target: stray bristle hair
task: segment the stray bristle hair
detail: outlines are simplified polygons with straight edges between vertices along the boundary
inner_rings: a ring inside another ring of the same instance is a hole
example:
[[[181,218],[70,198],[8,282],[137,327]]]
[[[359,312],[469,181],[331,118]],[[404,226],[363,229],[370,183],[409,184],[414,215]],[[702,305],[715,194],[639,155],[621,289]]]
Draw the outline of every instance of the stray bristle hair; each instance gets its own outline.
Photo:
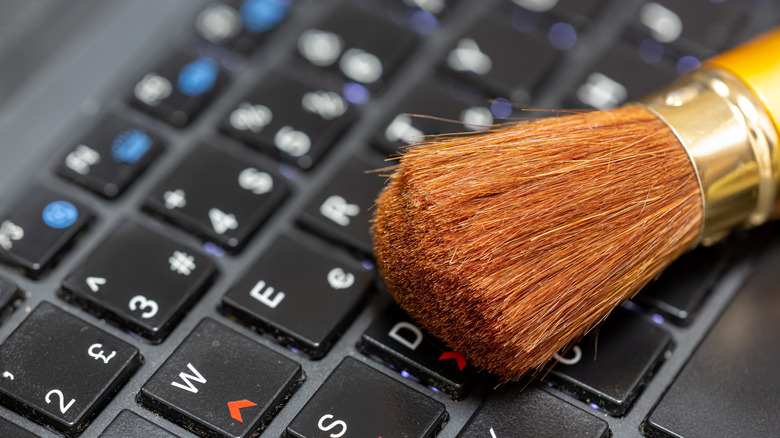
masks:
[[[672,131],[650,111],[640,106],[629,106],[606,112],[591,112],[506,125],[480,135],[438,138],[406,150],[377,201],[373,230],[376,256],[380,272],[395,299],[420,325],[468,358],[473,365],[509,380],[517,380],[530,371],[540,369],[558,352],[573,343],[656,276],[677,257],[697,243],[703,222],[702,199],[694,167]]]

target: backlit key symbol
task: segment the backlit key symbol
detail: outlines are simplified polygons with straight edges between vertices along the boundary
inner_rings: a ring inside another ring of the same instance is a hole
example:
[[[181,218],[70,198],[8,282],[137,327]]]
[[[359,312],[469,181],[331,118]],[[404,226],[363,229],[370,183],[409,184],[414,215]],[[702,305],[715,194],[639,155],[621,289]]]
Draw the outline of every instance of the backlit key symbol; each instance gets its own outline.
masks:
[[[24,237],[24,232],[23,228],[19,226],[8,220],[4,220],[0,226],[0,247],[9,250],[13,247],[13,241],[18,241]]]
[[[355,204],[348,203],[345,198],[337,195],[332,195],[326,199],[320,207],[319,211],[324,216],[339,225],[345,227],[349,225],[351,217],[357,216],[360,212],[360,207]]]
[[[175,272],[182,275],[189,276],[196,267],[194,261],[194,257],[184,252],[178,251],[174,251],[173,255],[168,259],[170,265],[170,269]]]
[[[226,213],[216,208],[211,208],[208,213],[214,231],[218,234],[223,234],[228,231],[236,229],[239,225],[235,215]]]
[[[170,96],[173,90],[172,84],[166,78],[154,73],[149,73],[137,83],[134,89],[134,94],[137,99],[150,106],[157,106],[161,101]]]
[[[492,427],[490,429],[491,438],[497,438],[497,437]]]
[[[481,51],[476,41],[469,38],[465,38],[460,40],[456,48],[450,52],[447,59],[447,63],[453,70],[460,71],[470,71],[481,76],[488,73],[492,70],[492,61],[490,57]]]
[[[165,203],[166,208],[170,210],[177,208],[183,208],[187,204],[185,191],[178,189],[174,191],[166,191],[163,195],[163,199]]]
[[[89,173],[91,166],[99,163],[101,158],[98,152],[84,145],[79,145],[76,149],[67,155],[65,159],[65,164],[68,168],[81,175],[85,175]]]

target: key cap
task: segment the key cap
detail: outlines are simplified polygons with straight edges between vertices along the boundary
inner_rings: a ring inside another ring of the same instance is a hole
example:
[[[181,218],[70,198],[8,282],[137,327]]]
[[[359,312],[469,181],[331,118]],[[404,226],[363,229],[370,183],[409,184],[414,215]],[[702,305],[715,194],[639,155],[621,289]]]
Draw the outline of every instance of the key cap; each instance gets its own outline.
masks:
[[[196,57],[179,52],[175,52],[143,76],[134,86],[132,93],[131,102],[137,107],[177,127],[182,127],[191,122],[194,118],[216,94],[222,83],[224,75],[217,61],[204,57]]]
[[[413,378],[444,392],[457,399],[464,399],[474,382],[475,370],[467,362],[461,353],[448,349],[438,340],[417,327],[411,320],[406,313],[396,306],[391,306],[363,333],[358,348],[362,353],[374,357],[396,369],[402,371],[402,375],[409,374]]]
[[[664,271],[658,279],[632,299],[638,303],[655,308],[668,317],[673,323],[684,326],[690,324],[696,312],[702,304],[713,287],[728,265],[728,254],[722,245],[713,247],[700,247],[682,256]]]
[[[604,438],[610,436],[608,424],[604,421],[547,393],[540,389],[524,387],[518,384],[502,386],[492,393],[466,425],[457,438],[486,438],[490,437],[503,438]]]
[[[777,410],[780,381],[777,377],[777,371],[780,367],[780,333],[777,329],[777,322],[780,318],[777,286],[780,282],[780,248],[777,244],[777,234],[769,234],[777,229],[757,233],[750,241],[751,249],[761,250],[746,282],[720,316],[643,424],[644,434],[662,437],[728,437],[737,436],[752,437],[775,436],[780,426]]]
[[[418,43],[418,35],[382,17],[365,10],[344,4],[322,22],[303,32],[297,40],[297,53],[312,65],[338,74],[357,85],[376,91],[380,90],[388,78],[406,56]]]
[[[287,186],[276,173],[268,169],[252,157],[244,154],[230,154],[220,149],[208,146],[199,146],[151,192],[146,202],[146,208],[190,232],[212,241],[233,252],[240,251],[255,231],[275,209],[287,194]]]
[[[603,5],[603,0],[512,0],[512,2],[531,13],[544,14],[543,18],[539,16],[539,20],[551,21],[557,18],[563,18],[569,23],[573,24],[579,28],[585,19],[592,20],[595,16],[597,12]]]
[[[633,101],[671,82],[677,75],[671,62],[664,57],[664,47],[655,45],[646,50],[627,43],[618,42],[595,65],[593,70],[583,78],[575,92],[573,106],[583,106],[599,109],[610,109],[628,101]]]
[[[632,403],[660,365],[671,352],[672,344],[671,335],[665,330],[642,319],[637,315],[624,309],[616,309],[598,330],[593,332],[573,347],[567,354],[557,356],[558,362],[547,375],[547,379],[557,387],[569,392],[586,402],[596,404],[612,415],[619,416],[627,412]]]
[[[33,311],[0,347],[0,366],[2,373],[0,380],[0,389],[3,404],[19,413],[68,435],[77,435],[124,384],[141,363],[141,356],[136,348],[73,316],[44,301]]]
[[[362,363],[348,356],[338,366],[297,415],[286,429],[286,437],[305,438],[315,438],[345,435],[359,437],[405,437],[412,438],[433,437],[447,417],[446,410],[442,404],[421,394]]]
[[[280,407],[295,390],[303,379],[301,365],[210,319],[204,319],[144,385],[138,395],[138,401],[146,407],[182,426],[206,436],[249,437],[270,421]]]
[[[93,128],[91,132],[66,154],[57,169],[57,173],[83,187],[107,198],[114,198],[124,191],[138,176],[163,150],[160,139],[134,123],[121,119],[116,116],[108,116]]]
[[[636,18],[632,26],[633,30],[643,36],[652,38],[662,43],[670,44],[677,47],[685,53],[707,57],[724,48],[729,43],[734,43],[736,37],[744,27],[747,19],[745,4],[734,0],[717,1],[705,0],[694,0],[683,2],[671,0],[655,0],[646,2],[637,10]]]
[[[280,237],[255,263],[244,277],[226,295],[223,300],[224,311],[245,323],[275,335],[284,343],[302,351],[314,359],[322,358],[360,308],[368,288],[373,279],[373,274],[361,266],[356,260],[335,251],[330,246],[299,235]]]
[[[26,196],[22,197],[0,217],[0,256],[10,263],[19,267],[29,276],[33,278],[39,277],[50,267],[54,265],[57,260],[72,244],[75,239],[93,219],[93,214],[89,209],[74,200],[38,186],[27,192]]]
[[[22,294],[16,284],[7,279],[0,277],[0,323],[15,310],[16,303],[22,300]]]
[[[6,437],[21,438],[40,438],[36,435],[23,429],[7,420],[0,418],[0,436]]]
[[[383,186],[385,179],[373,171],[388,166],[383,160],[372,155],[354,156],[335,177],[306,208],[299,219],[300,224],[328,238],[347,245],[360,251],[365,254],[371,254],[372,248],[369,219],[370,215],[369,209],[374,205],[374,200]]]
[[[514,27],[505,11],[495,10],[475,22],[457,41],[448,51],[442,67],[448,74],[454,75],[468,82],[474,83],[496,95],[509,97],[513,102],[524,104],[530,102],[533,92],[558,57],[558,52],[550,43],[531,34],[522,32]]]
[[[244,54],[248,54],[267,38],[270,33],[281,25],[287,18],[290,12],[290,0],[230,0],[226,1],[213,2],[196,17],[195,28],[199,36],[212,43],[227,47]]]
[[[133,436],[149,438],[177,438],[177,436],[160,427],[129,410],[123,410],[99,436],[101,438],[125,438]]]
[[[347,126],[354,115],[350,105],[336,87],[323,84],[306,83],[294,77],[290,74],[274,73],[262,80],[258,88],[234,107],[223,122],[223,130],[250,146],[306,169],[315,164],[333,144],[337,137]]]
[[[158,233],[131,222],[124,222],[115,229],[81,266],[65,278],[59,295],[66,300],[78,304],[98,317],[107,319],[156,343],[164,339],[204,291],[216,271],[215,265],[200,252],[162,236]]]
[[[491,99],[491,97],[451,80],[443,79],[430,79],[415,90],[384,125],[377,135],[377,143],[384,152],[389,154],[396,153],[401,147],[418,142],[435,135],[453,133],[477,132],[486,130],[490,125],[502,122],[496,119],[509,117],[513,111],[512,106],[506,98]]]

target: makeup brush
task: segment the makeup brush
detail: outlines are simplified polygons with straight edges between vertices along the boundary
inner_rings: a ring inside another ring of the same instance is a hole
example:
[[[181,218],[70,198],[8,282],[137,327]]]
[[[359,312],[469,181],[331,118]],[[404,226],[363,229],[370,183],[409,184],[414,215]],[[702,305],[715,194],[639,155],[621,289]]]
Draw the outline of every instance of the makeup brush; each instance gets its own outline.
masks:
[[[678,256],[697,245],[715,243],[736,228],[757,226],[777,214],[780,162],[777,118],[780,110],[780,30],[775,30],[705,63],[703,68],[680,78],[669,87],[638,102],[610,111],[597,111],[502,125],[484,134],[458,137],[440,136],[405,150],[376,203],[373,233],[378,270],[396,301],[423,327],[465,356],[473,365],[513,381],[530,371],[539,370],[556,354],[572,344],[655,277]]]

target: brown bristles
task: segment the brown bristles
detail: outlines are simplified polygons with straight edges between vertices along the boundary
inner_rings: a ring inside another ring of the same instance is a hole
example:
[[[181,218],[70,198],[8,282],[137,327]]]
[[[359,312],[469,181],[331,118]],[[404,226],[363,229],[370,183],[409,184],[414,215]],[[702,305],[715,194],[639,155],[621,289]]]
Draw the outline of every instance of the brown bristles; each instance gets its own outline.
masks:
[[[702,228],[703,215],[700,189],[689,156],[668,127],[642,106],[630,106],[608,112],[593,112],[508,125],[482,135],[441,138],[406,150],[377,203],[374,227],[375,252],[380,272],[395,299],[418,323],[457,351],[463,352],[472,364],[512,381],[529,371],[540,369],[554,354],[578,339],[663,270],[674,259],[696,244]]]

